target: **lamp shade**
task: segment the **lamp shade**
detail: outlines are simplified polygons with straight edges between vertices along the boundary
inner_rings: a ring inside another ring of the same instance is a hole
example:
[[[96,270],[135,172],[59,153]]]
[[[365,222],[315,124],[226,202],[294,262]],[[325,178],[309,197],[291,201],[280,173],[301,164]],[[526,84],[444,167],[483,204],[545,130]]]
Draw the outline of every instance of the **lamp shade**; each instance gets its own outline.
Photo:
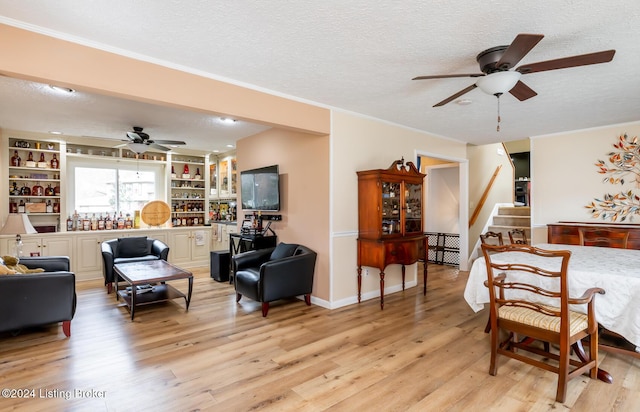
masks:
[[[21,213],[19,214],[13,213],[8,215],[7,219],[4,225],[0,230],[0,234],[9,235],[32,234],[37,233],[36,229],[32,225],[27,215],[28,214]]]
[[[521,73],[517,71],[499,71],[479,78],[476,83],[479,88],[486,93],[492,95],[508,93],[517,83],[521,77]]]
[[[128,143],[127,146],[130,150],[138,154],[141,154],[147,151],[148,147],[146,144],[142,143]]]

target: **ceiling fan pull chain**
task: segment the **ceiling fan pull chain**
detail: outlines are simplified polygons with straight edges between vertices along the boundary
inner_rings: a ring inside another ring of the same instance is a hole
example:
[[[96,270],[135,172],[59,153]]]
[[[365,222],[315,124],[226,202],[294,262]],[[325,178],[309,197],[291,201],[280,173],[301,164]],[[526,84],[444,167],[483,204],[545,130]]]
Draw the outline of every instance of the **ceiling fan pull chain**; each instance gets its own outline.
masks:
[[[500,95],[501,97],[502,93],[496,93],[495,95],[497,98],[497,132],[501,131],[500,130],[500,124],[501,120],[500,111]]]

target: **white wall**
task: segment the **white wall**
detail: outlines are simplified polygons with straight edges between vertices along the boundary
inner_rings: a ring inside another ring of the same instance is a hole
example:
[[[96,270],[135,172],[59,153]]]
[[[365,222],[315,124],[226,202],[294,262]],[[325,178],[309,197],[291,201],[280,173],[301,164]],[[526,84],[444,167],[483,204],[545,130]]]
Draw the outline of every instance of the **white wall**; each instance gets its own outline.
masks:
[[[597,173],[598,169],[595,163],[599,160],[607,161],[609,153],[615,150],[613,144],[617,142],[620,135],[626,133],[631,136],[640,136],[640,122],[622,124],[552,135],[531,137],[532,209],[533,243],[547,241],[546,224],[563,220],[568,221],[603,221],[591,217],[590,210],[584,207],[596,198],[601,198],[606,193],[614,194],[624,190],[632,190],[639,194],[640,192],[631,175],[626,179],[630,182],[622,186],[603,183],[604,175]],[[640,216],[636,216],[636,223],[640,222]]]
[[[460,207],[460,177],[458,164],[447,164],[449,165],[427,167],[425,171],[427,175],[426,182],[426,198],[425,203],[427,212],[425,216],[426,223],[425,227],[427,232],[456,233],[460,233],[460,227],[459,223],[460,217],[459,211]]]

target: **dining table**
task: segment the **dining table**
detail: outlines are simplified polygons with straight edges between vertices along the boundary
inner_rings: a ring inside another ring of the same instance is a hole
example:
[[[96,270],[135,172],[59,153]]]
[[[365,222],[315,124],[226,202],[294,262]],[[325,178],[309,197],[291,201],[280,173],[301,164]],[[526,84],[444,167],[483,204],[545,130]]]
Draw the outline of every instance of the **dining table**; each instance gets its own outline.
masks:
[[[595,296],[595,318],[602,327],[621,336],[634,346],[636,354],[640,352],[640,250],[615,248],[544,243],[533,245],[539,248],[549,250],[569,250],[571,254],[568,266],[568,276],[569,292],[572,297],[580,297],[588,288],[597,287],[604,289],[605,294]],[[489,292],[484,283],[487,279],[487,270],[484,256],[474,260],[465,288],[464,298],[473,311],[480,312],[489,301]],[[543,257],[518,252],[518,261],[540,267],[544,267]],[[508,263],[508,255],[513,259],[514,252],[510,253],[497,253],[492,256],[492,261],[499,263]],[[577,305],[571,309],[584,313],[586,312],[586,305]]]

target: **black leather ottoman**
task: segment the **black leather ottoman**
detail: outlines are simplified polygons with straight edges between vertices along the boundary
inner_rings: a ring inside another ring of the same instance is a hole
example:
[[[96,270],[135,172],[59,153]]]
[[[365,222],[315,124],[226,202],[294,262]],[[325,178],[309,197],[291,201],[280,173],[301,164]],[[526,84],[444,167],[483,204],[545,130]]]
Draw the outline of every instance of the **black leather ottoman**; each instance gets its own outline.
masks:
[[[229,282],[229,276],[230,252],[226,250],[222,250],[218,251],[210,251],[210,276],[215,280],[219,282]]]

